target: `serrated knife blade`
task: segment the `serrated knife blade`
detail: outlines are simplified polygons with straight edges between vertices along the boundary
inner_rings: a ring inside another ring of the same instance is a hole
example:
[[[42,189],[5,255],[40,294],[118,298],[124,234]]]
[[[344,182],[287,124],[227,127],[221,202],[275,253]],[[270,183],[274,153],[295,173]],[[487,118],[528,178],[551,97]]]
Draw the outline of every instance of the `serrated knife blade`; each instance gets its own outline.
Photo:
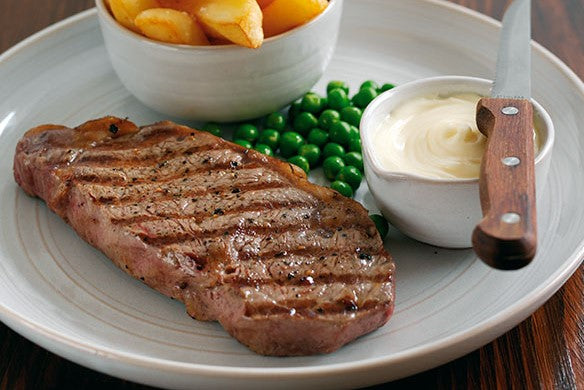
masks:
[[[491,96],[496,98],[531,99],[531,0],[515,0],[510,6],[506,12],[503,19],[503,26],[500,39],[496,70],[496,75],[495,82],[492,89]]]

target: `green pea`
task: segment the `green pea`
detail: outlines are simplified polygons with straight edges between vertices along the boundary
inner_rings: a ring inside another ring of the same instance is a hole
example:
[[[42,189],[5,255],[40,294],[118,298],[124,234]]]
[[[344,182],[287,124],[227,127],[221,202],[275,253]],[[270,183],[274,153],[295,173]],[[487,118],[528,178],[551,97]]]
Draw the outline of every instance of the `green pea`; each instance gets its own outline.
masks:
[[[343,89],[337,88],[328,92],[328,107],[332,109],[339,110],[350,105],[350,100],[346,92]]]
[[[299,134],[295,132],[286,132],[282,134],[280,144],[280,153],[282,156],[287,158],[295,155],[300,147],[305,143],[304,138]]]
[[[319,113],[324,107],[322,98],[318,95],[311,92],[306,94],[303,98],[301,102],[301,107],[302,111],[303,111],[315,114]]]
[[[308,143],[316,145],[320,147],[324,146],[328,141],[329,137],[328,133],[324,131],[319,128],[315,128],[310,131],[310,132],[307,138]]]
[[[234,143],[249,149],[253,148],[253,144],[250,142],[244,139],[236,139],[234,142]]]
[[[334,80],[334,81],[329,82],[327,86],[327,95],[331,90],[336,89],[340,89],[344,90],[346,94],[349,94],[349,87],[347,83],[343,81]]]
[[[382,240],[387,236],[389,229],[389,225],[388,223],[382,215],[374,214],[369,216],[371,217],[370,218],[374,223],[382,239]]]
[[[257,144],[254,149],[259,152],[264,154],[268,156],[272,156],[274,155],[273,151],[271,147],[265,144]]]
[[[360,172],[364,172],[364,168],[363,159],[361,153],[355,152],[348,152],[350,153],[346,153],[343,159],[346,165],[351,166],[358,168]]]
[[[307,173],[309,173],[310,169],[310,166],[308,160],[303,156],[298,155],[288,159],[288,162],[293,164],[299,167]]]
[[[338,121],[340,121],[341,117],[339,112],[335,110],[329,109],[327,109],[321,113],[318,122],[318,126],[321,128],[325,130],[329,130],[332,124]]]
[[[306,158],[310,166],[310,167],[314,168],[318,163],[320,159],[321,155],[321,150],[317,145],[313,144],[307,144],[301,146],[298,151],[298,155]]]
[[[282,113],[278,112],[274,112],[267,116],[266,119],[265,124],[267,128],[276,130],[277,131],[282,131],[285,129],[286,125],[286,119]]]
[[[318,121],[316,117],[312,113],[306,112],[302,112],[298,114],[294,120],[293,125],[295,131],[303,135],[307,135],[310,130],[318,125]]]
[[[323,157],[326,158],[333,156],[343,157],[345,153],[345,150],[343,146],[336,143],[331,142],[326,144],[323,149]]]
[[[222,130],[219,124],[213,122],[209,122],[204,125],[202,129],[203,131],[208,132],[218,137],[222,137]]]
[[[263,144],[268,146],[275,151],[278,147],[280,142],[281,137],[279,132],[273,129],[264,129],[260,134],[257,142],[260,144]]]
[[[301,101],[297,101],[297,102],[292,103],[289,109],[288,114],[288,118],[290,121],[292,123],[296,116],[302,112],[301,107]]]
[[[258,128],[254,125],[250,124],[241,124],[236,130],[234,134],[234,139],[243,139],[248,141],[251,143],[255,142],[259,136],[259,132]]]
[[[360,132],[358,128],[352,125],[351,124],[350,129],[349,136],[350,140],[355,139],[360,139]]]
[[[340,113],[341,117],[341,120],[345,121],[351,125],[359,127],[361,119],[362,115],[362,110],[357,107],[353,107],[349,106],[351,107],[346,107],[342,109]]]
[[[361,153],[362,151],[361,140],[358,138],[354,138],[349,141],[349,145],[348,148],[350,152],[357,152]]]
[[[367,107],[378,95],[377,90],[370,88],[364,88],[359,91],[353,98],[352,100],[355,106],[363,109]]]
[[[332,189],[338,192],[342,195],[349,198],[352,198],[354,193],[353,190],[349,184],[343,181],[336,180],[331,185]]]
[[[338,156],[330,156],[324,160],[323,165],[323,170],[325,175],[329,180],[333,181],[340,171],[345,165],[345,164],[342,158]]]
[[[335,179],[338,181],[343,181],[349,184],[355,192],[359,187],[363,177],[361,171],[357,168],[353,166],[345,166],[340,170]]]
[[[336,122],[331,126],[329,134],[331,141],[343,145],[348,145],[348,143],[351,138],[351,127],[348,123],[341,121]]]
[[[375,90],[379,90],[380,88],[379,84],[376,82],[372,80],[368,80],[361,84],[360,89],[360,90],[370,88]]]
[[[395,85],[390,83],[386,83],[380,88],[381,92],[385,92],[394,88],[395,88]]]

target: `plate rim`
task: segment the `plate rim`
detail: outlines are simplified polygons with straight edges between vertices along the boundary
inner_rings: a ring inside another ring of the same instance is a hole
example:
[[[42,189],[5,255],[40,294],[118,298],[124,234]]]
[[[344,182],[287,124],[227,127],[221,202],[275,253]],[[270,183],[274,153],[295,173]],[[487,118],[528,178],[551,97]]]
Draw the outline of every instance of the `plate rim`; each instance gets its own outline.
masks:
[[[544,287],[531,292],[495,315],[469,328],[460,331],[448,337],[384,357],[362,359],[355,362],[338,363],[315,366],[283,367],[252,367],[211,365],[182,362],[169,359],[154,358],[141,354],[123,352],[62,334],[47,327],[23,317],[0,302],[0,319],[18,333],[22,334],[48,349],[55,350],[51,345],[62,345],[68,348],[71,357],[75,352],[92,353],[96,358],[116,361],[136,367],[160,369],[169,372],[192,375],[202,374],[208,377],[220,376],[226,379],[283,379],[281,375],[293,375],[295,379],[309,379],[314,376],[344,374],[398,364],[436,352],[442,349],[452,348],[462,342],[479,338],[483,334],[489,333],[511,318],[518,316],[526,317],[543,304],[537,303],[550,298],[577,269],[584,258],[584,236],[575,251],[566,259],[566,266],[550,275],[543,283]],[[97,12],[95,7],[71,16],[47,27],[26,38],[10,48],[0,55],[0,67],[24,51],[33,50],[35,46],[57,34],[93,18],[97,19]],[[553,53],[539,43],[532,41],[532,48],[546,58],[573,83],[584,99],[584,84],[577,74]],[[445,0],[416,0],[421,3],[443,7],[483,23],[500,28],[501,23],[495,19],[479,12]],[[15,326],[24,325],[25,329]]]

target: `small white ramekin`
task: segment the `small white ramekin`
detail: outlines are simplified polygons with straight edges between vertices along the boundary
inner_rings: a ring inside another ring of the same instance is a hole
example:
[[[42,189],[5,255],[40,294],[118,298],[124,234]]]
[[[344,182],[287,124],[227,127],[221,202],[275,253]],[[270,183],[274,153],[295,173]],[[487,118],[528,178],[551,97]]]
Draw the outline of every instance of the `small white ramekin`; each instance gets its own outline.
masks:
[[[419,241],[437,246],[451,248],[467,248],[472,246],[471,239],[472,231],[482,218],[479,195],[478,179],[441,179],[429,178],[416,175],[389,171],[382,166],[377,157],[373,143],[373,137],[379,125],[393,109],[412,98],[434,94],[447,95],[455,93],[476,93],[483,96],[488,96],[492,85],[492,81],[471,77],[445,76],[419,80],[402,85],[384,93],[371,103],[364,113],[361,124],[361,134],[366,178],[371,192],[384,216],[397,228],[405,234]],[[550,165],[554,140],[554,128],[551,118],[541,105],[534,101],[534,120],[539,133],[541,148],[535,160],[537,198],[545,184]]]
[[[147,106],[163,114],[192,120],[230,122],[256,118],[280,109],[306,93],[322,76],[332,57],[337,40],[342,12],[343,0],[332,0],[325,11],[307,24],[277,36],[266,39],[260,49],[251,49],[232,45],[210,46],[194,46],[167,44],[149,39],[124,28],[111,15],[102,0],[96,0],[100,24],[105,42],[113,67],[121,81],[134,96]]]

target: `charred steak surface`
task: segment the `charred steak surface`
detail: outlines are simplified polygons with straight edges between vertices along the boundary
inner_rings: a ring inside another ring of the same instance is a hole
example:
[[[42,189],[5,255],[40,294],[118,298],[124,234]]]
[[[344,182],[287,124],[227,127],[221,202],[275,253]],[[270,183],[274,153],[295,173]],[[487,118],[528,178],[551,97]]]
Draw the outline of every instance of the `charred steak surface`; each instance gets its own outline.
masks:
[[[169,122],[163,122],[140,128],[128,121],[112,116],[85,123],[74,129],[51,125],[40,126],[27,132],[17,146],[14,162],[15,180],[28,194],[42,198],[51,209],[71,225],[82,238],[103,252],[122,269],[160,292],[185,303],[188,314],[199,320],[216,320],[239,341],[258,353],[282,356],[327,353],[381,326],[389,319],[394,307],[394,265],[365,209],[358,203],[326,188],[309,183],[303,171],[292,165],[231,143],[217,137]]]

